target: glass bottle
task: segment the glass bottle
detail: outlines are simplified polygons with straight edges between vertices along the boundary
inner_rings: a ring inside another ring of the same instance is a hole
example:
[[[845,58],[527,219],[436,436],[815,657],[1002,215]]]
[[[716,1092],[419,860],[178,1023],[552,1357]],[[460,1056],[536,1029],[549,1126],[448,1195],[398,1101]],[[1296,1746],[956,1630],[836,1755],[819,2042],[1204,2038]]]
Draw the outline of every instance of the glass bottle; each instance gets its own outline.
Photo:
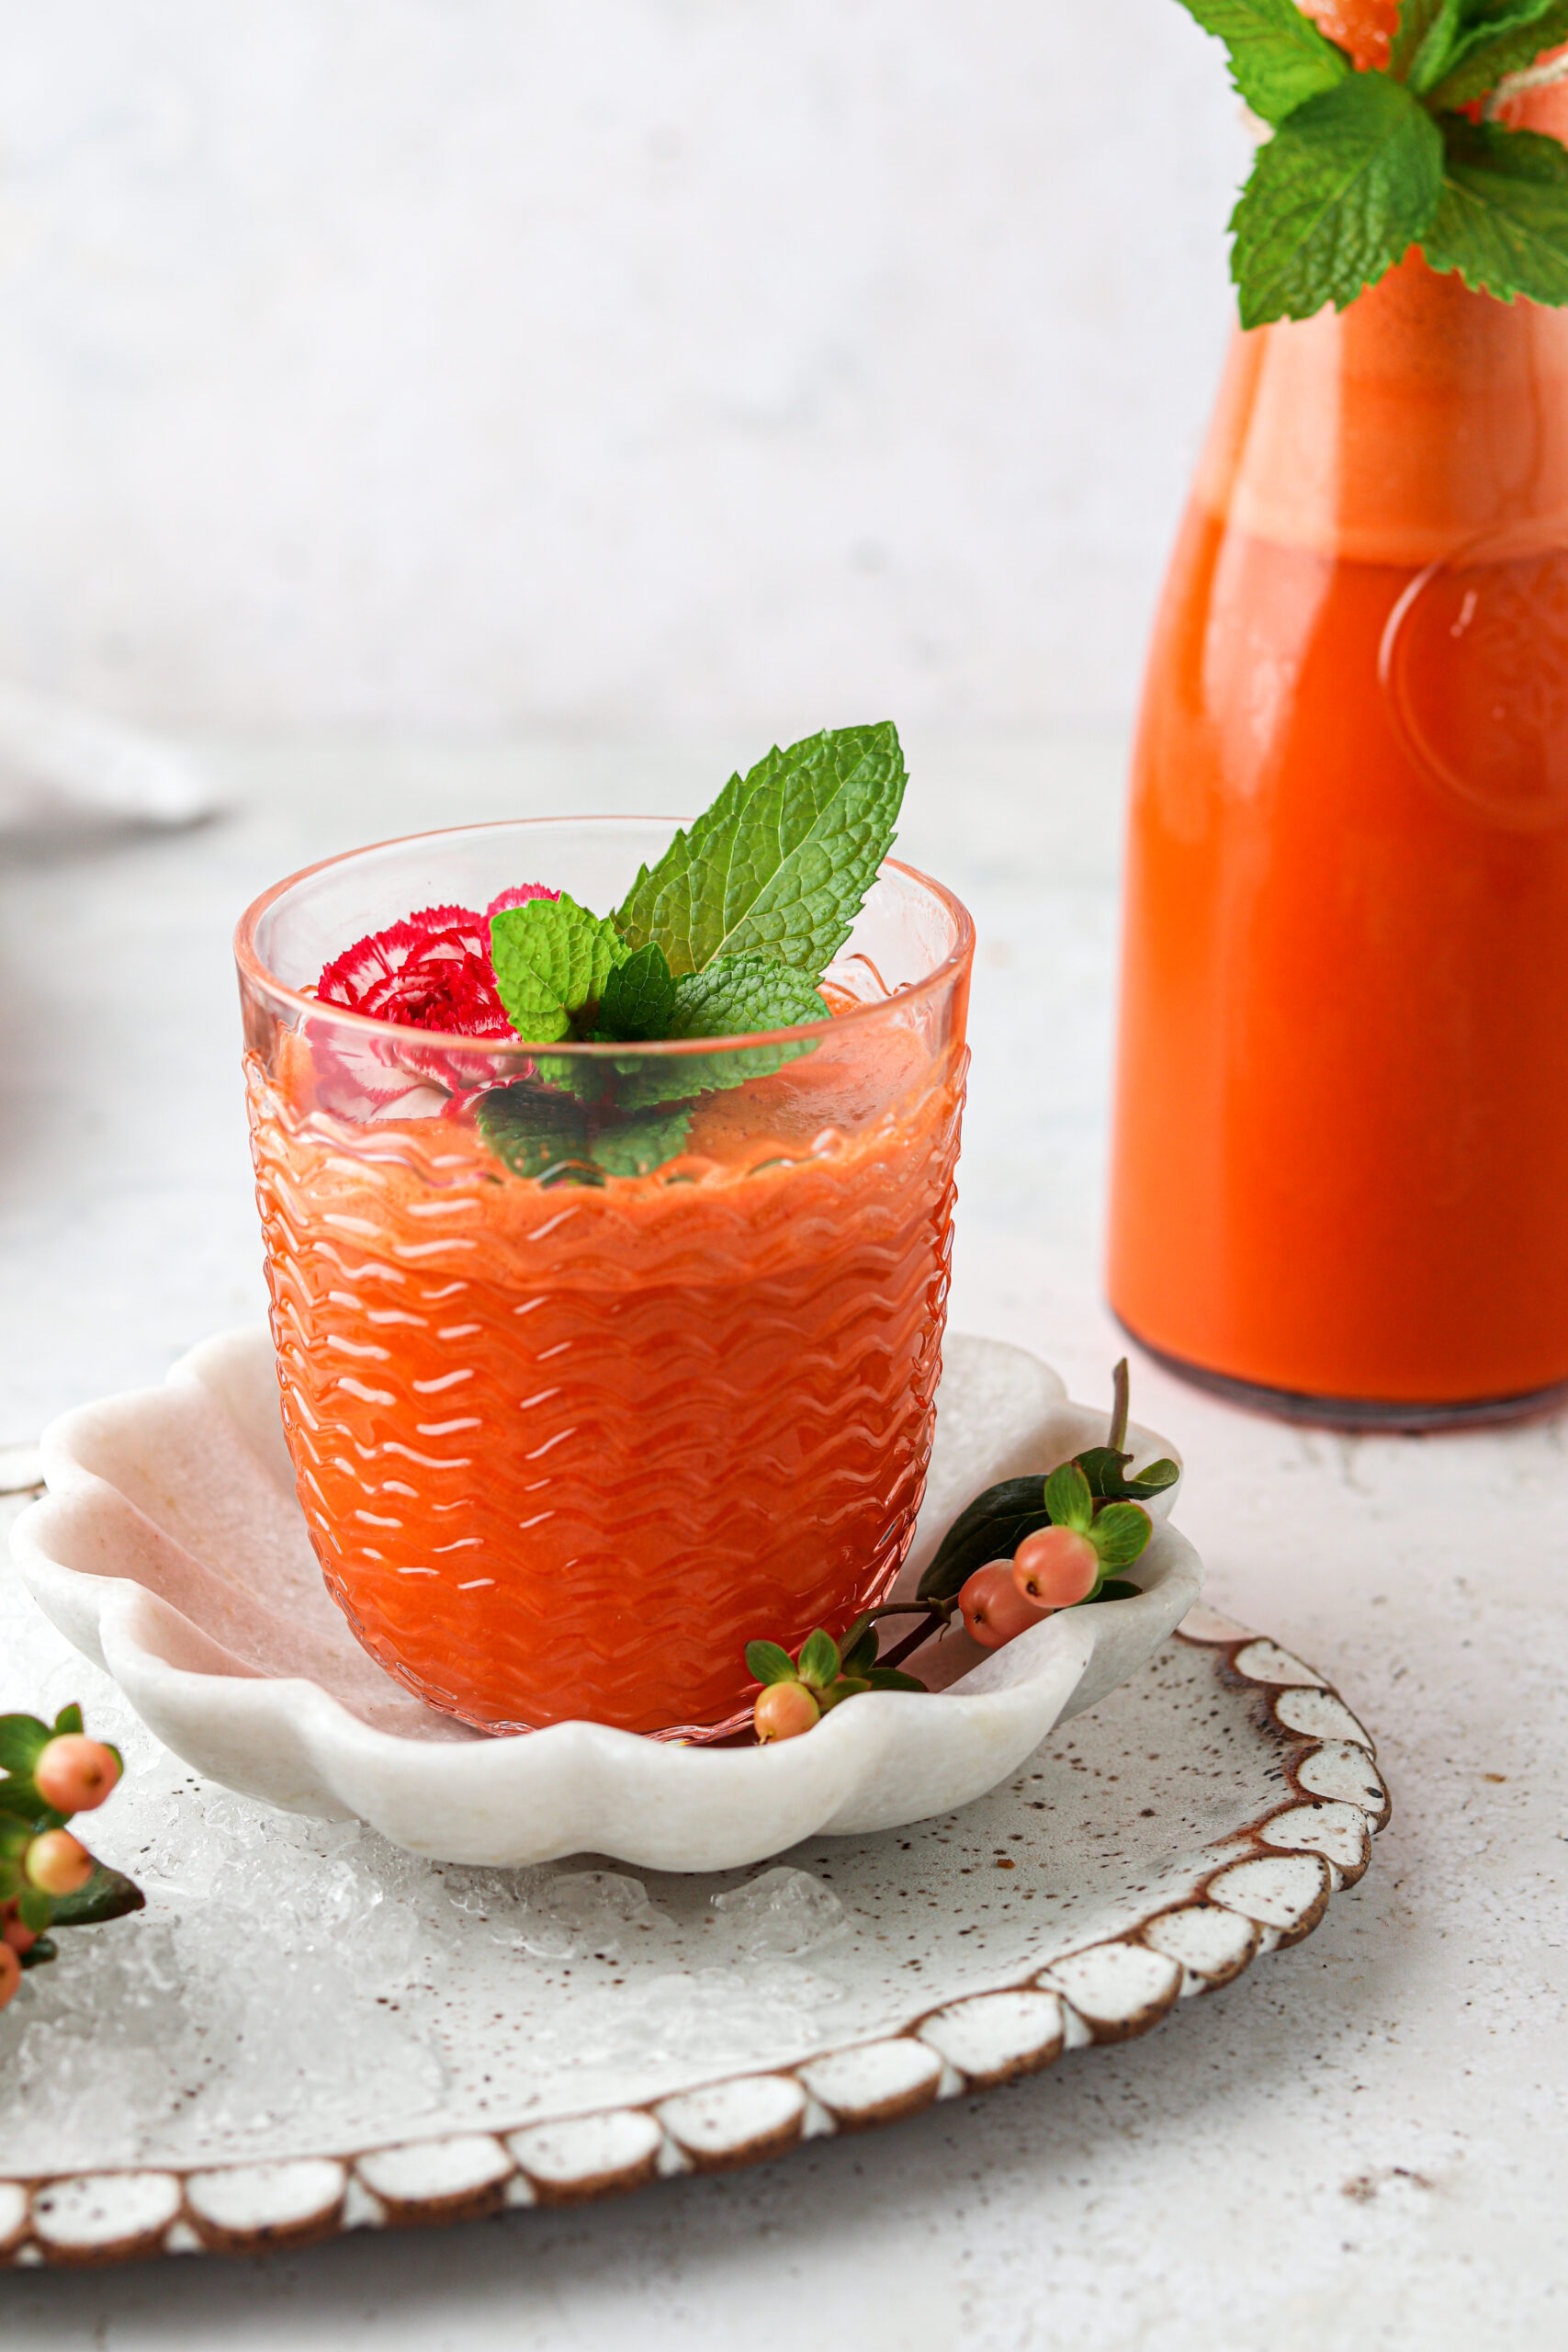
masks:
[[[1132,775],[1109,1279],[1114,1311],[1152,1351],[1208,1384],[1310,1419],[1410,1427],[1523,1411],[1568,1393],[1568,313],[1475,295],[1413,254],[1347,310],[1236,334],[1156,625]],[[1341,3],[1330,33],[1359,32],[1363,62],[1375,62],[1390,12]],[[1568,108],[1558,87],[1506,118],[1561,134]]]

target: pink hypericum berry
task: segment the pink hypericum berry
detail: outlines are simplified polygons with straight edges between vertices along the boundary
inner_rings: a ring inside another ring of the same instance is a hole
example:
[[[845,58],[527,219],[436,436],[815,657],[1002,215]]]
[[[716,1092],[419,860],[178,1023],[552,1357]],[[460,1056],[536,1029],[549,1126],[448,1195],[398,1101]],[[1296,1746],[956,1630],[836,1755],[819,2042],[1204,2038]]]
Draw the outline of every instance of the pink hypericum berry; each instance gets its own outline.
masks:
[[[992,1650],[1004,1645],[1041,1620],[1042,1611],[1018,1591],[1010,1561],[999,1560],[976,1569],[965,1582],[959,1596],[959,1606],[966,1629],[976,1642]]]
[[[64,1734],[51,1739],[41,1751],[33,1769],[33,1782],[48,1805],[56,1812],[69,1814],[97,1808],[109,1795],[120,1776],[120,1766],[109,1747],[81,1734]]]
[[[0,1943],[0,2008],[4,2007],[13,1996],[19,1986],[22,1972],[19,1959],[15,1950],[7,1943]]]
[[[1088,1535],[1065,1525],[1052,1525],[1025,1537],[1015,1554],[1011,1571],[1019,1595],[1038,1611],[1069,1607],[1085,1599],[1093,1590],[1100,1570],[1099,1555]]]
[[[26,1850],[23,1868],[31,1884],[51,1895],[62,1896],[77,1892],[93,1873],[93,1858],[69,1831],[54,1828],[34,1838]]]
[[[813,1728],[819,1720],[820,1710],[810,1690],[798,1681],[782,1681],[766,1686],[755,1703],[753,1713],[756,1734],[761,1744],[795,1737]]]
[[[18,1955],[25,1954],[37,1940],[37,1934],[21,1920],[14,1899],[0,1907],[0,1942]]]

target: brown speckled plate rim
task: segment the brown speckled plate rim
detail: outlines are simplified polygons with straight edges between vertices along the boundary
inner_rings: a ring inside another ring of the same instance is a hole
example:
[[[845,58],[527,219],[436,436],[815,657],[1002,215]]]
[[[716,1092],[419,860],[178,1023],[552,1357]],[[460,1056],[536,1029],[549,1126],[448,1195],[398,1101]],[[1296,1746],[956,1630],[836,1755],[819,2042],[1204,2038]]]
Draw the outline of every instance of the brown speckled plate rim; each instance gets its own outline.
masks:
[[[107,2265],[156,2253],[254,2253],[299,2246],[357,2229],[413,2226],[490,2215],[507,2208],[588,2201],[680,2174],[725,2170],[772,2159],[807,2139],[895,2122],[941,2098],[992,2087],[1043,2068],[1070,2048],[1127,2041],[1154,2028],[1179,1998],[1232,1982],[1260,1954],[1298,1942],[1320,1923],[1331,1894],[1360,1879],[1390,1808],[1371,1739],[1323,1678],[1273,1643],[1199,1604],[1172,1639],[1204,1650],[1226,1687],[1255,1689],[1264,1705],[1260,1734],[1277,1745],[1290,1792],[1280,1804],[1216,1840],[1214,1866],[1190,1899],[1158,1905],[1119,1935],[1022,1968],[999,1986],[915,2011],[895,2033],[761,2074],[740,2070],[657,2101],[501,2130],[426,2133],[406,2143],[273,2162],[0,2177],[0,2267]],[[1292,1700],[1321,1713],[1334,1736],[1291,1724]],[[400,2189],[388,2188],[389,2166],[404,2173]]]

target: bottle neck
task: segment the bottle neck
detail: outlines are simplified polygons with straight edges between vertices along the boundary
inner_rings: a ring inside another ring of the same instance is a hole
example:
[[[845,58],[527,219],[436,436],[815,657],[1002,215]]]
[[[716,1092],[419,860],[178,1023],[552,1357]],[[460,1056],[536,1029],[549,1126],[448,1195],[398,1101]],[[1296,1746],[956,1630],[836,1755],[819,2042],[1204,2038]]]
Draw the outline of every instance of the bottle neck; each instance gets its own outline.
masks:
[[[1422,565],[1480,536],[1548,517],[1568,516],[1568,313],[1471,294],[1456,277],[1435,275],[1415,253],[1348,309],[1235,334],[1194,492],[1214,516],[1258,537],[1368,562]]]

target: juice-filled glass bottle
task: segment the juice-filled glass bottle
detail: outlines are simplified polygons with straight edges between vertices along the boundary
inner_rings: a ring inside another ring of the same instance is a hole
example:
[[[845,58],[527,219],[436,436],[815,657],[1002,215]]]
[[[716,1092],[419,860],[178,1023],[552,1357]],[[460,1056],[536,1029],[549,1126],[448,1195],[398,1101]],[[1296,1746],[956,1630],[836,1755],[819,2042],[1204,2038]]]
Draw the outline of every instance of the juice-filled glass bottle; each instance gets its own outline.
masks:
[[[1307,1418],[1414,1427],[1525,1409],[1568,1389],[1568,313],[1476,295],[1413,254],[1347,310],[1237,334],[1156,626],[1133,771],[1111,1208],[1111,1300],[1130,1332],[1180,1370]],[[1391,10],[1355,12],[1342,0],[1331,34],[1360,33],[1365,63]],[[1531,101],[1530,127],[1561,130],[1562,90]]]

